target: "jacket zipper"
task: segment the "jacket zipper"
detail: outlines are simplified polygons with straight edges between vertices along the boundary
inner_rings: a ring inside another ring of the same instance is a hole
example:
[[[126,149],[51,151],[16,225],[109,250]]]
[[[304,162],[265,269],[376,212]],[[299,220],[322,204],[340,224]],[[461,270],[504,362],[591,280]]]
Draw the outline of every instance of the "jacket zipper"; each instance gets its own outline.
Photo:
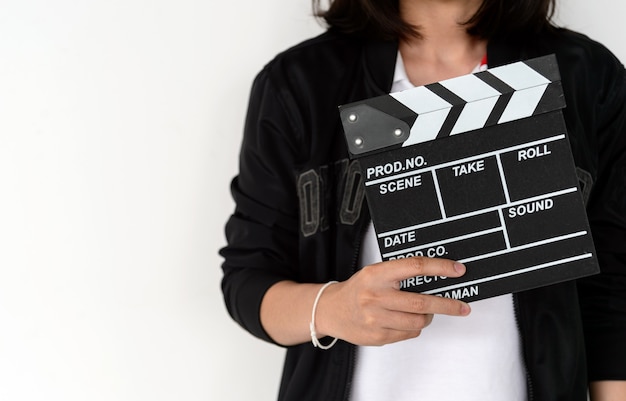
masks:
[[[346,401],[350,399],[351,392],[354,372],[354,369],[356,365],[356,353],[357,345],[350,344],[348,363],[348,380],[346,383],[344,390],[344,395],[343,400]],[[356,274],[359,254],[362,242],[362,238],[364,235],[369,223],[369,219],[365,219],[364,218],[365,222],[363,222],[356,239],[354,248],[354,252],[351,266],[351,270],[352,274]],[[363,206],[366,206],[365,202]]]
[[[528,367],[528,363],[526,359],[526,355],[524,351],[524,342],[523,333],[520,321],[519,314],[519,300],[517,294],[512,294],[514,311],[515,320],[517,325],[518,331],[520,333],[521,343],[521,348],[522,360],[524,364],[525,376],[526,376],[527,396],[527,401],[534,401],[534,395],[532,379],[529,372]]]

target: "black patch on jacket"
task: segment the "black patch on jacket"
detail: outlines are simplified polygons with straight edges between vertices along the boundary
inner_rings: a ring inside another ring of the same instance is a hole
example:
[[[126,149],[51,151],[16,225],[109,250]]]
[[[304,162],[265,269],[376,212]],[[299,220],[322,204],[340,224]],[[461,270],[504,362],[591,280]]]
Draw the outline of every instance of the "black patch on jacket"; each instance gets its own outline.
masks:
[[[320,232],[325,232],[329,227],[332,210],[337,224],[354,225],[360,217],[365,195],[363,184],[361,169],[358,161],[351,161],[345,158],[331,164],[308,170],[299,174],[297,178],[297,185],[300,213],[300,231],[305,238]]]

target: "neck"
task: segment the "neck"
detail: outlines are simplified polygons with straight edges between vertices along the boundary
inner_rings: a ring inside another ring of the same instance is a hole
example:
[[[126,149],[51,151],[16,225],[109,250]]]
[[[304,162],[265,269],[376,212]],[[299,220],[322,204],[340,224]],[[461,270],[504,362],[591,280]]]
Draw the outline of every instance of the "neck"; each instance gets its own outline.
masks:
[[[400,0],[400,12],[403,19],[418,28],[421,38],[409,38],[400,42],[400,51],[405,62],[405,67],[412,82],[416,85],[420,85],[469,73],[473,69],[486,53],[486,41],[469,35],[466,26],[462,24],[471,18],[481,4],[482,0]]]

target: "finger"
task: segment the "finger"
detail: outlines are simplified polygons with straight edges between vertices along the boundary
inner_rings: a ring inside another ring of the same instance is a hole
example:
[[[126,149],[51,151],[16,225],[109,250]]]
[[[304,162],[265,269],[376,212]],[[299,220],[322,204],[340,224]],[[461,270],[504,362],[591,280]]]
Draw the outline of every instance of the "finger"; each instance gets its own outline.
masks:
[[[394,291],[393,296],[386,297],[384,307],[389,310],[417,314],[441,314],[453,316],[466,316],[471,312],[471,308],[467,303],[449,298],[403,291]]]
[[[410,257],[412,258],[399,259],[380,263],[380,268],[384,268],[386,278],[392,281],[397,282],[416,276],[442,276],[455,278],[465,274],[466,268],[462,263],[446,259],[421,257]]]
[[[434,316],[433,314],[426,314],[405,312],[393,311],[386,311],[383,316],[382,315],[377,323],[383,328],[388,329],[402,331],[408,331],[413,332],[422,330],[431,324]]]
[[[415,331],[411,331],[388,329],[383,329],[369,335],[357,341],[358,345],[367,346],[380,346],[406,340],[417,337],[421,334],[420,330]]]

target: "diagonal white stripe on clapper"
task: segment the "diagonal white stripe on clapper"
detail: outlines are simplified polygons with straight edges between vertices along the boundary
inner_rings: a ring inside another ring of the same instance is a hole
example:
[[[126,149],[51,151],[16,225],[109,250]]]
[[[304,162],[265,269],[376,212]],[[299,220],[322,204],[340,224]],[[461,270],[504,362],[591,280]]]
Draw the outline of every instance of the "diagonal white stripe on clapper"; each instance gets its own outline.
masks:
[[[484,127],[500,96],[496,96],[476,101],[471,103],[467,103],[449,135],[459,134]]]
[[[418,114],[428,113],[433,111],[451,107],[451,105],[443,99],[425,87],[421,86],[400,92],[392,93],[390,95],[403,104]]]
[[[497,102],[500,95],[498,91],[486,83],[472,74],[446,80],[439,83],[467,102],[450,134],[453,135],[466,132],[484,127],[486,122]]]
[[[389,94],[393,97],[418,114],[418,116],[411,129],[410,136],[402,145],[407,146],[435,139],[444,123],[452,105],[425,87],[422,86],[400,92]]]
[[[511,64],[487,70],[492,74],[516,90],[521,90],[537,86],[551,83],[552,82],[522,62],[518,62]]]
[[[440,84],[467,102],[473,102],[487,98],[500,96],[500,93],[492,87],[472,74],[441,81]]]
[[[404,147],[436,139],[452,107],[449,108],[437,110],[419,115],[412,127],[409,138],[401,145]]]
[[[548,85],[549,84],[538,86],[527,89],[514,92],[514,93],[500,119],[497,124],[499,124],[531,116],[539,103]]]

